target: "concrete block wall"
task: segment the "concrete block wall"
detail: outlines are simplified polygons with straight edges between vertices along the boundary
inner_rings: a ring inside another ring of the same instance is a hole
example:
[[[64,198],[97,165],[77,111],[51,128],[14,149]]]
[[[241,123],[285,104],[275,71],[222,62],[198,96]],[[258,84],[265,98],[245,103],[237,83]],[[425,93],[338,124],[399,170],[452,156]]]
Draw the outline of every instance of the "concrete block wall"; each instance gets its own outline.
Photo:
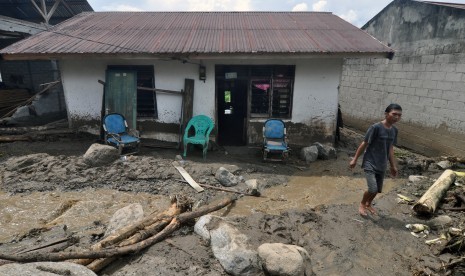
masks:
[[[443,155],[465,156],[465,43],[424,43],[398,45],[395,57],[391,60],[383,59],[348,59],[344,62],[340,85],[339,98],[343,114],[344,123],[363,131],[372,123],[384,119],[384,108],[391,103],[399,103],[404,109],[402,121],[397,125],[400,131],[399,144],[431,156]]]

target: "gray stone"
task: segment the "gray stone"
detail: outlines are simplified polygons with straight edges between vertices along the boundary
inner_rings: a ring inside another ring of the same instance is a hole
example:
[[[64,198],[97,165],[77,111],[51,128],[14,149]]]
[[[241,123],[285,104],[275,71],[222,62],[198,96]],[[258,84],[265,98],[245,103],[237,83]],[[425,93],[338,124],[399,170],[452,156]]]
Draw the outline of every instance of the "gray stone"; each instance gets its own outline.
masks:
[[[417,183],[423,180],[427,179],[427,177],[426,176],[416,175],[411,175],[408,177],[408,181],[412,183]]]
[[[87,268],[87,267],[69,262],[36,262],[32,263],[21,264],[17,263],[8,264],[0,266],[0,275],[10,275],[33,276],[47,276],[58,275],[81,276],[98,276],[94,272]]]
[[[194,226],[194,232],[200,236],[204,239],[209,241],[210,239],[210,231],[207,226],[212,220],[213,216],[211,215],[204,215],[198,219]]]
[[[251,194],[256,194],[258,191],[258,180],[256,179],[250,179],[246,181],[245,182],[245,183]]]
[[[108,236],[114,233],[119,229],[131,224],[133,224],[142,219],[144,214],[142,205],[135,203],[137,204],[132,204],[118,210],[114,214],[110,220],[109,224],[105,233],[105,236]]]
[[[323,160],[336,159],[337,157],[337,153],[335,149],[336,148],[330,147],[332,146],[324,145],[322,144],[317,142],[317,143],[312,144],[318,148],[318,158]]]
[[[426,224],[433,230],[442,230],[447,228],[452,225],[453,221],[454,220],[450,217],[446,215],[442,215],[429,220]]]
[[[88,165],[94,167],[110,164],[116,160],[120,157],[117,149],[108,145],[104,145],[93,143],[86,152],[83,157],[83,161]]]
[[[220,167],[217,171],[215,175],[215,177],[220,183],[222,185],[226,187],[229,187],[234,186],[238,184],[238,180],[236,176],[230,172],[225,168],[224,167]]]
[[[261,268],[258,257],[258,253],[253,249],[249,248],[247,236],[239,232],[236,228],[225,222],[220,222],[218,228],[214,229],[210,231],[211,239],[211,247],[214,255],[218,260],[226,272],[232,275],[255,275],[261,271]]]
[[[445,161],[441,161],[437,163],[437,165],[439,168],[444,170],[452,168],[453,164],[453,163],[447,160],[443,160]]]
[[[259,258],[263,265],[264,269],[269,275],[292,276],[298,276],[311,275],[309,267],[310,258],[308,252],[303,248],[298,246],[279,243],[266,243],[261,245],[258,249]]]
[[[307,164],[313,162],[317,160],[318,156],[318,148],[315,146],[311,146],[309,147],[305,147],[301,149],[300,154],[300,158],[306,162]]]

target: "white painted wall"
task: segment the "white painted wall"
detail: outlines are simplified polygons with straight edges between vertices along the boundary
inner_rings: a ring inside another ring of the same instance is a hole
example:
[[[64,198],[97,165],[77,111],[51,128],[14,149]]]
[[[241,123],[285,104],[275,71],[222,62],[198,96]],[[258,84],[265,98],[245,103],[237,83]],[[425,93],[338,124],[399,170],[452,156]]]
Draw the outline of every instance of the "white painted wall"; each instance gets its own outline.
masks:
[[[207,60],[203,62],[207,70],[207,77],[206,82],[198,80],[198,64],[184,63],[177,61],[143,60],[139,59],[113,59],[90,59],[76,60],[72,59],[60,61],[63,84],[69,117],[73,121],[85,120],[99,122],[100,118],[103,87],[97,80],[105,80],[105,72],[107,65],[154,65],[156,89],[179,90],[184,89],[184,78],[190,78],[195,80],[194,95],[194,115],[205,114],[215,120],[215,64],[231,64],[244,65],[273,64],[296,65],[292,119],[288,120],[297,123],[303,123],[310,126],[316,122],[326,124],[329,136],[333,132],[337,113],[338,89],[342,62],[342,58],[296,59],[271,59],[267,60],[249,59],[225,60]],[[163,123],[179,123],[181,112],[181,96],[159,93],[157,99],[159,119],[155,121]],[[178,136],[156,133],[144,133],[147,137],[170,141],[177,141]]]
[[[323,123],[329,127],[328,131],[332,131],[337,115],[338,93],[338,87],[340,80],[340,76],[342,69],[342,59],[314,59],[306,61],[299,61],[296,65],[296,74],[294,88],[294,94],[292,116],[292,122],[299,123],[303,123],[310,126],[315,122],[319,122]]]

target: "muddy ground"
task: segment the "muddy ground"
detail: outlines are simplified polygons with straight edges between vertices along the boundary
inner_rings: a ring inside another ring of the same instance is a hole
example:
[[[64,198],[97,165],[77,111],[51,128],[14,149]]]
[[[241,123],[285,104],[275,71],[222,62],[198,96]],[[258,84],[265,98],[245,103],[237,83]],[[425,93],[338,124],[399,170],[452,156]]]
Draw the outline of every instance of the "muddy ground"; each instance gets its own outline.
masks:
[[[364,219],[358,215],[357,208],[362,194],[366,187],[363,173],[360,167],[349,171],[348,163],[362,136],[345,128],[338,149],[338,158],[334,160],[319,160],[309,165],[298,159],[298,151],[293,152],[287,164],[262,162],[259,147],[236,147],[218,148],[208,152],[206,161],[202,160],[200,149],[189,152],[184,167],[197,182],[221,187],[213,175],[222,165],[245,180],[257,179],[262,197],[242,197],[230,208],[215,213],[225,217],[249,237],[251,246],[256,248],[263,243],[280,242],[302,246],[310,253],[313,275],[464,275],[465,265],[461,263],[450,265],[464,255],[460,250],[439,253],[436,246],[425,245],[425,240],[437,238],[443,230],[430,231],[426,238],[416,238],[404,225],[414,223],[428,223],[429,219],[415,216],[410,205],[398,203],[397,193],[417,200],[444,171],[436,166],[439,157],[427,158],[403,149],[397,151],[401,173],[397,179],[387,178],[384,192],[374,201],[379,214]],[[140,154],[100,167],[90,167],[82,162],[82,156],[96,138],[92,136],[75,135],[63,137],[48,137],[47,141],[0,143],[0,252],[17,252],[57,238],[72,235],[78,241],[66,250],[84,249],[101,239],[111,216],[117,210],[132,203],[141,203],[146,214],[163,211],[169,206],[169,196],[186,195],[191,199],[193,209],[226,197],[228,193],[210,189],[198,193],[182,180],[181,176],[171,164],[180,150],[142,146]],[[99,273],[99,275],[226,275],[207,243],[194,233],[192,224],[186,224],[168,239],[134,255],[122,257]],[[453,212],[439,209],[434,216],[446,214],[453,218],[453,227],[464,229],[465,215],[461,212]],[[428,177],[416,183],[408,183],[408,175],[422,175]],[[247,193],[247,186],[242,182],[233,189]],[[449,194],[443,206],[454,205]],[[462,186],[454,186],[450,192],[463,190]]]

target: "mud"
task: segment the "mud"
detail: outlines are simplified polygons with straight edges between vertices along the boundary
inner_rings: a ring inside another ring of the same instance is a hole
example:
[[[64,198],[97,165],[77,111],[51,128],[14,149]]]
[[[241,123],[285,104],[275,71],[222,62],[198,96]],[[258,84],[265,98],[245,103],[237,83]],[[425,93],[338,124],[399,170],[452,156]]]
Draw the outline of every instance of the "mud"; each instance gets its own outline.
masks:
[[[297,159],[298,151],[294,152],[287,164],[261,162],[259,148],[238,148],[230,147],[208,152],[207,160],[203,162],[201,151],[196,149],[188,154],[184,167],[198,183],[219,186],[213,175],[220,166],[224,166],[245,180],[257,179],[262,197],[241,197],[232,208],[218,211],[217,215],[224,216],[249,237],[254,248],[263,243],[280,242],[302,246],[310,253],[314,275],[426,275],[431,272],[443,275],[448,270],[439,268],[443,260],[433,255],[425,240],[413,237],[405,226],[409,223],[424,222],[428,219],[415,217],[409,205],[396,203],[397,192],[417,200],[443,171],[431,166],[434,160],[403,150],[397,150],[401,173],[397,179],[387,178],[384,191],[374,202],[380,215],[363,218],[358,215],[357,208],[362,194],[366,187],[363,173],[360,168],[348,170],[348,162],[360,139],[358,134],[345,129],[336,160],[319,161],[308,165]],[[0,251],[12,252],[31,247],[45,240],[72,233],[79,241],[68,250],[86,249],[102,237],[111,216],[118,209],[132,203],[140,203],[148,214],[166,209],[171,195],[183,194],[192,199],[194,209],[223,197],[228,193],[209,189],[199,193],[181,180],[181,176],[171,164],[180,150],[143,147],[138,155],[97,168],[86,166],[81,157],[96,138],[91,136],[53,137],[47,142],[17,142],[0,145],[1,178],[0,207]],[[170,238],[134,255],[123,257],[102,271],[100,275],[227,275],[214,257],[209,246],[194,233],[192,225],[185,225]],[[431,177],[417,184],[407,183],[409,174],[421,174]],[[454,226],[463,227],[465,217],[460,213],[448,213],[454,220]],[[233,189],[247,193],[247,186],[243,182]],[[432,232],[428,238],[435,238],[439,233]],[[450,258],[459,258],[460,252]],[[440,209],[437,214],[445,214]]]

